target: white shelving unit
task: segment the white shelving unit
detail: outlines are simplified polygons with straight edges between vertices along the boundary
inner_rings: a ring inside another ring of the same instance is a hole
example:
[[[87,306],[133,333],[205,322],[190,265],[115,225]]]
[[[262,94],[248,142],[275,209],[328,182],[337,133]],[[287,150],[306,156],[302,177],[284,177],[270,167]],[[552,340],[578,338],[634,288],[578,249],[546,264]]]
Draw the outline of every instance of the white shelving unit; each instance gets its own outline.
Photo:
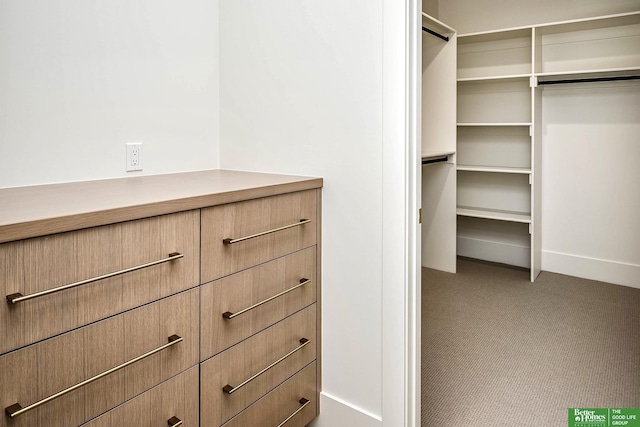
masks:
[[[455,273],[456,269],[456,34],[455,30],[423,12],[422,17],[422,26],[445,37],[448,41],[422,30],[421,131],[422,171],[422,266]]]
[[[640,76],[640,12],[462,35],[458,35],[457,76],[457,254],[465,256],[525,267],[531,269],[531,282],[539,275],[541,264],[541,183],[542,89],[545,84],[568,83],[578,79],[633,78]]]
[[[534,173],[534,139],[532,134],[535,96],[532,86],[534,32],[530,27],[460,36],[458,53],[457,132],[458,172],[457,203],[457,253],[464,256],[517,265],[528,268],[536,264],[532,231],[534,222],[533,208],[538,201],[533,197],[532,184]],[[531,280],[539,273],[532,269]]]

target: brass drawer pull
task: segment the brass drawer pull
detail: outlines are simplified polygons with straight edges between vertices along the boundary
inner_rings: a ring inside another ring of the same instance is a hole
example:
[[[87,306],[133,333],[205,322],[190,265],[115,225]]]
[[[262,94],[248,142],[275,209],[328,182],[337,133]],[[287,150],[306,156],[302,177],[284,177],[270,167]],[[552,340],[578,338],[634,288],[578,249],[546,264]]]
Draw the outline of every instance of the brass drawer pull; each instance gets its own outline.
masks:
[[[116,276],[152,266],[185,257],[184,254],[175,252],[170,254],[165,258],[147,263],[132,267],[110,273],[76,282],[28,295],[23,295],[20,293],[16,293],[6,296],[7,301],[12,304],[61,291]]]
[[[22,407],[18,402],[5,408],[5,412],[10,418],[14,418],[35,408],[84,386],[130,365],[183,341],[183,338],[177,335],[168,336],[168,343],[115,367],[108,370],[52,395],[25,407]]]
[[[222,388],[223,392],[230,395],[246,385],[264,373],[289,357],[303,348],[311,342],[311,341],[305,338],[299,339],[300,345],[293,350],[288,353],[269,365],[253,375],[235,387],[227,385]]]
[[[260,306],[277,298],[295,290],[311,282],[311,279],[301,278],[300,283],[286,290],[255,304],[251,306],[241,310],[235,313],[228,312],[228,311],[222,314],[223,318],[228,320],[238,316]]]
[[[290,420],[307,406],[310,402],[309,400],[303,397],[298,401],[301,405],[298,409],[289,416],[282,422],[276,427],[281,427],[287,423]]]
[[[176,427],[181,426],[183,425],[183,421],[175,416],[172,416],[167,422],[170,427]]]
[[[235,239],[227,238],[223,239],[223,243],[226,245],[229,245],[247,240],[276,232],[306,224],[312,221],[309,219],[300,219],[299,222],[280,227],[266,231],[251,235]]]

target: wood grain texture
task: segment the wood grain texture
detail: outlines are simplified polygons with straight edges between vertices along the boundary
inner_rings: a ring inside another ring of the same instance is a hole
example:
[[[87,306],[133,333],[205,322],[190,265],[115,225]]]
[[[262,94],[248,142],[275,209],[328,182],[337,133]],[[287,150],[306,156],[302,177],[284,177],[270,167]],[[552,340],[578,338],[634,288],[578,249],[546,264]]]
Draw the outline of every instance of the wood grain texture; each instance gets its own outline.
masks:
[[[199,289],[196,288],[173,296],[123,314],[124,321],[125,347],[125,359],[129,360],[137,356],[167,343],[167,338],[174,334],[181,336],[184,341],[124,369],[126,382],[125,391],[125,397],[130,398],[153,386],[161,381],[178,373],[198,363],[198,336],[199,332],[198,321],[198,314]]]
[[[37,348],[38,367],[38,381],[37,386],[43,397],[49,396],[66,388],[72,386],[85,379],[83,353],[83,342],[81,333],[75,336],[65,335],[44,342]],[[55,420],[55,425],[78,425],[84,421],[84,390],[75,390],[48,403],[46,408],[42,406],[36,409],[38,417],[38,425],[42,426],[54,424],[50,420]],[[33,402],[20,402],[29,404]]]
[[[164,317],[164,313],[161,317],[159,304],[153,304],[128,312],[123,315],[125,319],[123,333],[127,338],[124,347],[125,359],[130,360],[155,348],[167,342],[167,338],[160,333],[160,322]],[[132,380],[125,383],[125,398],[128,399],[159,383],[161,379],[161,352],[150,356],[143,361],[129,366],[123,369],[125,376]],[[184,344],[179,342],[176,347]],[[170,348],[169,350],[176,350],[176,348]]]
[[[3,414],[0,418],[0,426],[51,427],[78,425],[145,391],[161,382],[197,364],[198,360],[198,311],[199,289],[196,288],[101,321],[0,356],[0,401],[3,409],[17,402],[23,407],[45,398],[143,354],[167,343],[168,336],[175,334],[183,337],[184,341],[56,399],[12,420]]]
[[[0,357],[0,397],[0,410],[4,411],[0,419],[0,426],[7,426],[8,418],[3,409],[18,402],[25,406],[24,402],[34,402],[43,397],[43,393],[39,389],[38,373],[39,369],[38,350],[37,346],[30,346],[18,352],[13,353],[8,357],[6,356]],[[37,411],[32,411],[26,413],[19,418],[11,422],[10,426],[28,427],[38,425],[38,415]]]
[[[183,379],[179,381],[174,381],[170,380],[163,390],[158,392],[156,399],[160,401],[161,405],[159,412],[165,424],[159,423],[153,425],[166,425],[167,420],[174,416],[183,421],[183,427],[196,427],[200,426],[199,417],[199,371],[198,367],[193,367],[183,374],[180,375]]]
[[[218,426],[224,423],[308,364],[316,358],[316,308],[314,304],[215,356],[201,364],[201,418],[204,425]],[[312,341],[287,358],[230,395],[224,393],[222,389],[227,385],[235,387],[299,346],[302,337]]]
[[[291,192],[322,187],[322,179],[318,178],[219,170],[205,171],[58,184],[0,189],[0,243],[56,233],[188,210]]]
[[[125,341],[123,316],[115,316],[111,322],[98,322],[91,327],[83,329],[83,352],[85,379],[95,376],[127,361],[124,351]],[[119,404],[125,400],[125,371],[120,370],[85,386],[83,391],[85,395],[85,414],[100,414]]]
[[[317,403],[315,399],[316,370],[315,361],[297,374],[275,389],[234,418],[222,426],[227,427],[253,427],[276,426],[297,410],[301,405],[298,401],[304,397],[311,403],[288,422],[285,427],[302,427],[308,424],[315,416]]]
[[[165,258],[172,252],[184,253],[183,258],[14,304],[4,301],[0,302],[0,328],[3,332],[3,338],[0,342],[0,354],[72,329],[197,285],[199,281],[199,210],[174,214],[20,241],[0,244],[0,296],[19,292],[26,295],[157,260]]]
[[[164,382],[144,393],[126,402],[122,405],[92,420],[83,426],[88,427],[141,426],[167,426],[167,421],[174,416],[183,421],[183,427],[199,427],[198,400],[198,368],[194,367]]]
[[[235,272],[315,244],[316,240],[316,195],[314,190],[287,194],[243,202],[212,207],[201,210],[201,281],[205,283]],[[224,244],[223,240],[227,238],[235,239],[252,235],[292,224],[298,223],[301,219],[311,219],[311,223],[295,227],[230,245]]]
[[[224,278],[202,286],[201,309],[201,360],[208,358],[316,301],[316,285],[315,280],[293,291],[232,319],[223,319],[222,314],[226,312],[236,312],[266,299],[298,284],[301,278],[316,279],[316,251],[314,246],[292,254]]]

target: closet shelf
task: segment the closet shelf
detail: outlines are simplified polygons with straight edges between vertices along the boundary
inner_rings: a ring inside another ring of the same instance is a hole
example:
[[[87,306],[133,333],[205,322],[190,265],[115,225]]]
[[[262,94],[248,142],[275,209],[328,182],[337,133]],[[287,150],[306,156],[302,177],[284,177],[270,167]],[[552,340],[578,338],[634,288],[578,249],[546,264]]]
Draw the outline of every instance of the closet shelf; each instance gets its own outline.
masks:
[[[531,77],[530,73],[525,74],[500,75],[495,76],[473,77],[458,78],[457,82],[461,83],[468,82],[474,82],[497,81],[505,81],[527,79]]]
[[[422,11],[422,24],[429,26],[432,30],[437,31],[441,33],[447,33],[450,35],[456,32],[456,30]]]
[[[494,30],[479,32],[463,34],[458,35],[458,44],[463,45],[468,44],[492,42],[520,38],[531,37],[532,33],[532,26],[523,26],[521,27],[515,27],[507,29]]]
[[[567,33],[573,33],[590,30],[614,27],[627,26],[637,24],[640,20],[640,11],[623,13],[589,18],[578,19],[534,25],[537,33],[541,35],[549,35]]]
[[[452,155],[456,153],[455,150],[429,150],[431,151],[426,151],[422,153],[422,160],[429,160],[434,158]]]
[[[505,122],[499,123],[487,123],[483,122],[479,123],[474,123],[464,122],[462,123],[457,123],[457,126],[462,127],[470,127],[474,126],[479,127],[488,127],[492,126],[497,127],[522,126],[531,126],[532,124],[531,122],[509,123]]]
[[[460,216],[497,220],[504,221],[530,224],[532,222],[530,213],[525,213],[509,211],[488,209],[477,208],[462,206],[457,206],[457,215]]]
[[[497,173],[520,174],[531,174],[531,168],[515,167],[489,166],[467,165],[460,165],[456,166],[458,171],[486,172]]]

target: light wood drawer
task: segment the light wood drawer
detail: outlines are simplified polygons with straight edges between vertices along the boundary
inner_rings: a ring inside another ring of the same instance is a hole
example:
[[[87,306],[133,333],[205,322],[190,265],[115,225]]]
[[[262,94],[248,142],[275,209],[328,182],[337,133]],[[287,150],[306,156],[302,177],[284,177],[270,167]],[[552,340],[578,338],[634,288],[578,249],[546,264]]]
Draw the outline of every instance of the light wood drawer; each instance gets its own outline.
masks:
[[[0,292],[2,296],[18,293],[29,295],[156,261],[168,258],[170,253],[179,252],[183,257],[24,301],[12,303],[7,300],[0,303],[0,328],[2,335],[0,342],[0,354],[38,341],[198,285],[198,264],[199,211],[180,213],[13,242],[0,245]]]
[[[6,412],[0,419],[0,426],[71,426],[78,425],[114,407],[198,363],[198,311],[199,289],[196,288],[46,340],[0,356],[0,403]],[[100,375],[116,367],[124,365],[154,350],[158,351],[107,375],[47,402],[10,420],[6,408],[18,403],[25,408]],[[181,337],[168,346],[173,335]]]
[[[276,427],[293,415],[282,427],[302,427],[309,423],[317,414],[316,379],[316,362],[314,362],[275,389],[234,418],[224,424],[224,427]]]
[[[314,304],[305,309],[228,349],[201,364],[201,418],[204,426],[219,426],[254,402],[308,364],[316,359],[316,305]]]
[[[173,426],[182,421],[182,427],[199,427],[198,400],[198,368],[194,367],[166,381],[144,393],[85,424],[84,427],[111,427],[115,426],[130,427],[153,426],[162,427]]]
[[[315,244],[317,223],[316,218],[316,190],[298,192],[202,209],[201,278],[204,283]],[[224,243],[225,239],[239,239],[292,225],[292,227],[234,243]],[[298,225],[302,219],[307,219],[311,222]]]
[[[206,359],[316,301],[316,247],[311,247],[303,250],[202,286],[201,309],[201,361]],[[242,311],[291,289],[291,291],[245,312]],[[231,313],[238,316],[228,319],[223,317],[224,313]]]

